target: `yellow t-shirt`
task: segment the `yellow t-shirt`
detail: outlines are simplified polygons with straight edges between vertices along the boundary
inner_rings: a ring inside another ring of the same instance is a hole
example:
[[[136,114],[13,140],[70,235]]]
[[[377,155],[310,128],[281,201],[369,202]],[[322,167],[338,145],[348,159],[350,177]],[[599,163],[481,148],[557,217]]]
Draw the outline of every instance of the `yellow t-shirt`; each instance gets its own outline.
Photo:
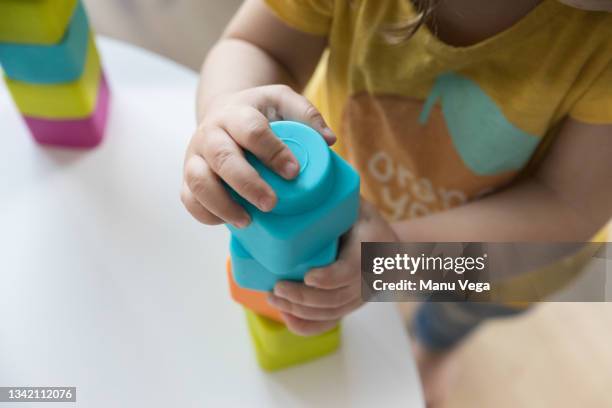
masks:
[[[555,128],[565,116],[593,124],[612,123],[612,14],[583,11],[566,6],[555,0],[545,0],[520,21],[501,33],[472,46],[454,47],[441,42],[425,27],[421,27],[413,37],[399,45],[389,44],[380,33],[391,24],[409,19],[416,14],[409,0],[265,0],[271,9],[287,24],[301,31],[328,37],[329,47],[309,88],[308,96],[321,111],[339,138],[338,151],[358,169],[362,177],[362,194],[376,205],[389,220],[407,219],[454,207],[500,188],[514,180],[553,137]]]

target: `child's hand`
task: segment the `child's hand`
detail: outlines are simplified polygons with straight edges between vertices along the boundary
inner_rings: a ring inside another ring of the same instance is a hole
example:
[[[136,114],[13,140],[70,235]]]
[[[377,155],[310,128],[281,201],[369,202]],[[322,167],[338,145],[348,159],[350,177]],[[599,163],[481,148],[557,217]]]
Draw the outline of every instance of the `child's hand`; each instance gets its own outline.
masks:
[[[293,179],[299,173],[299,164],[289,149],[271,131],[268,122],[274,120],[293,120],[307,124],[319,132],[330,145],[335,141],[335,137],[324,121],[320,113],[304,97],[282,84],[249,89],[215,98],[207,104],[204,116],[187,150],[184,168],[184,182],[181,198],[188,211],[199,221],[206,224],[230,223],[241,229],[251,223],[247,212],[232,199],[222,184],[222,179],[239,194],[262,211],[270,211],[276,205],[276,196],[271,188],[245,159],[243,149],[249,150],[266,165],[286,179]]]
[[[361,242],[369,241],[390,242],[399,240],[390,225],[386,222],[372,205],[362,200],[358,220],[349,232],[343,237],[337,261],[329,266],[315,269],[308,272],[304,280],[304,284],[295,282],[287,281],[278,282],[269,298],[271,304],[281,310],[283,318],[291,331],[303,335],[313,335],[322,333],[334,327],[341,318],[362,304],[361,293],[361,281],[360,262]]]

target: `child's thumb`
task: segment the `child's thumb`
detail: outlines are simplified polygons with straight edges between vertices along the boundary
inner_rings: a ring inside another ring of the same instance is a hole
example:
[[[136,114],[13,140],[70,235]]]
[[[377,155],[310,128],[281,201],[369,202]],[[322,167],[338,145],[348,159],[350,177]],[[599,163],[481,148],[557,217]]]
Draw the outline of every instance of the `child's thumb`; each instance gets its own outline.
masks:
[[[279,98],[281,103],[279,103],[279,113],[282,118],[295,121],[300,122],[309,126],[316,130],[324,138],[328,145],[335,144],[336,137],[317,108],[303,96],[297,93],[288,87],[281,88]]]

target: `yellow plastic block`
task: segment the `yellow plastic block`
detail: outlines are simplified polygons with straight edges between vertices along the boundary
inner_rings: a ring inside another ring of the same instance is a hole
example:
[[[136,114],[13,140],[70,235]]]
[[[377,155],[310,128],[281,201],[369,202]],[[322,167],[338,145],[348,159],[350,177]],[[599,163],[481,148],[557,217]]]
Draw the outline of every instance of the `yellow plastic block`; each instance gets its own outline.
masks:
[[[0,42],[47,45],[58,43],[62,38],[77,4],[77,0],[0,0]]]
[[[257,314],[245,308],[249,330],[253,341],[258,362],[263,369],[272,371],[307,362],[334,352],[340,346],[340,326],[320,335],[308,337],[299,336],[290,332],[285,325]]]
[[[18,108],[23,115],[30,117],[52,119],[78,119],[90,116],[95,108],[101,75],[101,68],[99,58],[92,34],[90,35],[84,71],[80,78],[71,82],[51,84],[34,84],[13,80],[5,76],[5,81],[11,94]]]

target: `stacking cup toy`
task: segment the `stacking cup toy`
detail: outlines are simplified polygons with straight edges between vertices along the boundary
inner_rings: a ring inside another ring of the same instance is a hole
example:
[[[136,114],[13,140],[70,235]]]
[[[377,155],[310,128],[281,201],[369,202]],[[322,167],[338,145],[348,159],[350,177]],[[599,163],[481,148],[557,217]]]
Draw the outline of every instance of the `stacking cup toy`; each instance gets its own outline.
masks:
[[[80,119],[90,116],[94,110],[100,88],[101,78],[103,74],[98,52],[93,38],[91,35],[87,43],[87,50],[81,75],[75,81],[52,83],[34,83],[12,79],[5,75],[5,81],[14,101],[22,115],[30,117],[52,119]]]
[[[24,116],[25,122],[34,138],[38,143],[46,145],[61,146],[69,148],[91,148],[96,146],[102,141],[107,123],[110,101],[110,92],[108,82],[103,74],[100,79],[97,99],[92,112],[89,116],[74,119],[70,118],[63,119],[59,118],[41,118]]]
[[[332,353],[337,350],[341,342],[341,329],[339,325],[327,332],[316,336],[305,337],[291,333],[285,325],[245,309],[250,334],[253,341],[257,359],[261,367],[269,371],[285,368],[296,364],[305,363]]]
[[[92,148],[102,141],[107,122],[110,96],[109,84],[101,66],[94,35],[91,30],[83,0],[0,0],[0,63],[4,80],[15,104],[35,140],[41,144],[71,148]]]
[[[233,274],[231,262],[229,258],[226,265],[228,282],[231,296],[233,300],[248,309],[260,315],[279,322],[283,322],[279,310],[275,308],[268,303],[268,293],[249,289],[243,288],[236,284]]]
[[[336,259],[337,239],[350,228],[357,218],[359,203],[359,176],[352,167],[330,149],[320,135],[313,129],[301,123],[286,121],[278,121],[270,124],[272,130],[289,148],[298,160],[300,167],[300,174],[293,180],[285,180],[264,165],[253,154],[247,153],[247,159],[277,194],[277,205],[269,212],[263,212],[234,193],[234,197],[242,204],[253,220],[248,227],[241,229],[228,225],[234,240],[232,255],[237,283],[258,290],[269,290],[271,282],[276,281],[269,273],[276,275],[280,279],[301,280],[308,269],[332,263]],[[262,276],[269,274],[260,282],[250,286],[242,276],[253,275],[255,270]]]
[[[60,41],[55,44],[34,44],[0,43],[0,63],[7,77],[13,80],[25,82],[31,84],[52,84],[76,81],[83,74],[89,42],[93,43],[93,34],[90,33],[88,19],[83,4],[79,1],[73,14],[69,25]],[[30,0],[26,1],[18,0],[27,3],[37,3]]]
[[[305,262],[296,266],[293,270],[287,272],[281,275],[270,272],[252,257],[242,246],[236,238],[232,237],[230,244],[230,254],[234,269],[233,277],[237,285],[246,289],[260,291],[271,291],[278,280],[287,280],[302,281],[305,274],[311,269],[327,265],[333,262],[336,258],[339,238],[334,240],[323,248],[323,250]]]
[[[64,33],[76,6],[78,0],[0,0],[0,42],[13,43],[42,44],[55,44],[60,41]]]
[[[317,336],[304,337],[291,333],[282,321],[280,312],[267,303],[267,291],[271,291],[278,280],[303,281],[304,276],[310,269],[327,265],[335,261],[337,255],[339,238],[350,228],[357,218],[359,203],[359,176],[344,160],[331,151],[321,136],[313,129],[297,122],[279,121],[270,124],[272,130],[289,148],[298,160],[300,167],[299,175],[293,180],[285,180],[266,167],[253,154],[247,153],[247,159],[277,195],[277,204],[269,213],[262,212],[231,190],[232,195],[250,214],[252,222],[247,228],[241,229],[228,225],[232,235],[230,247],[231,262],[227,270],[231,293],[234,300],[245,307],[248,325],[260,366],[267,370],[274,370],[305,362],[333,352],[340,344],[340,327]]]

